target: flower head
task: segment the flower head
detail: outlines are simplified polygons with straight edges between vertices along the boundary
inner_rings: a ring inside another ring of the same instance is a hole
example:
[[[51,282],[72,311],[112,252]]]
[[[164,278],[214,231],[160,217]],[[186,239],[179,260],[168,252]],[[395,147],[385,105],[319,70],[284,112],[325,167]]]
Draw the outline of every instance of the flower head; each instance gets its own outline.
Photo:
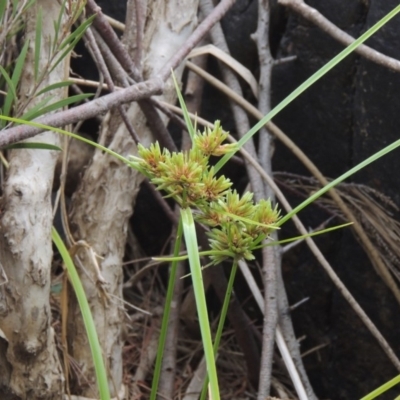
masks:
[[[194,147],[199,149],[206,157],[215,156],[221,156],[227,153],[236,149],[236,144],[221,144],[226,140],[228,136],[227,132],[223,131],[219,121],[216,121],[212,130],[208,128],[202,133],[198,132],[194,138]]]

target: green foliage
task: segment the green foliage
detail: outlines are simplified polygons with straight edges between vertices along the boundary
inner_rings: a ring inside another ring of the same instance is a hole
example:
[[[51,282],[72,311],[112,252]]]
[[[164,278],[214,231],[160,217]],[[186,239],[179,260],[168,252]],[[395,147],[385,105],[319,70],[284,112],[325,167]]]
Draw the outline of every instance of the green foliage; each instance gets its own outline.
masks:
[[[64,262],[68,275],[69,280],[74,290],[82,315],[90,348],[92,354],[98,388],[101,400],[110,400],[110,395],[107,377],[107,372],[104,363],[103,356],[97,333],[96,328],[87,298],[81,281],[71,257],[61,238],[54,227],[52,229],[52,239],[58,250]]]
[[[4,67],[0,65],[0,71],[7,93],[3,105],[2,114],[8,116],[12,114],[22,119],[29,120],[78,102],[91,96],[87,94],[72,96],[50,104],[51,96],[41,100],[34,106],[30,106],[32,100],[43,94],[62,87],[67,87],[71,83],[63,81],[51,84],[43,88],[43,83],[57,66],[70,55],[73,49],[93,21],[94,17],[86,19],[73,30],[73,26],[79,19],[84,9],[85,1],[81,0],[74,2],[64,0],[58,18],[54,23],[54,34],[49,47],[50,53],[46,55],[46,65],[39,65],[43,58],[42,39],[43,33],[43,10],[39,7],[37,14],[34,43],[33,66],[33,80],[32,85],[26,93],[26,97],[23,101],[17,97],[17,93],[30,45],[29,41],[25,42],[18,56],[13,64]],[[20,7],[16,1],[12,3],[12,13],[4,13],[5,9],[10,6],[9,2],[3,0],[0,4],[0,20],[7,14],[11,20],[6,24],[12,36],[16,33],[15,29],[11,29],[12,26],[20,25],[24,13],[33,5],[34,1],[28,2],[24,7]],[[0,129],[5,126],[5,120],[1,120]],[[8,72],[12,70],[12,75]]]
[[[254,204],[251,192],[241,196],[231,189],[231,182],[223,176],[216,176],[219,170],[245,142],[287,105],[313,84],[400,11],[399,6],[305,82],[257,124],[235,145],[223,144],[226,134],[217,123],[214,129],[196,133],[188,114],[180,92],[178,94],[193,144],[193,148],[187,152],[171,153],[154,143],[148,150],[139,146],[140,157],[133,157],[129,160],[93,142],[94,146],[103,150],[142,172],[159,188],[175,199],[182,208],[180,229],[185,235],[204,346],[213,400],[219,400],[218,382],[216,378],[215,357],[229,300],[224,302],[225,309],[222,313],[216,341],[213,350],[202,279],[200,260],[192,209],[197,221],[209,227],[210,255],[212,263],[216,264],[230,257],[234,260],[230,284],[231,291],[238,259],[252,259],[254,250],[260,247],[271,231],[281,225],[296,213],[339,182],[400,145],[400,141],[395,142],[336,180],[298,207],[290,214],[280,219],[279,210],[267,199]],[[41,41],[42,17],[38,18],[36,29],[34,63],[35,85],[26,104],[17,104],[17,90],[26,55],[25,44],[11,74],[12,66],[1,67],[0,71],[7,86],[8,92],[4,104],[4,116],[0,116],[1,120],[27,124],[59,132],[89,142],[75,135],[59,129],[8,117],[12,109],[17,110],[16,115],[22,115],[26,118],[33,118],[43,113],[63,107],[75,101],[65,101],[48,105],[52,97],[46,97],[31,114],[23,113],[32,98],[60,87],[68,86],[68,82],[60,82],[43,89],[38,89],[45,78],[71,51],[92,21],[86,19],[74,32],[69,33],[72,26],[79,19],[84,7],[84,1],[78,1],[73,11],[66,8],[70,3],[64,0],[62,9],[69,15],[65,25],[61,13],[54,26],[56,35],[51,45],[53,52],[48,61],[48,68],[44,68],[41,74],[39,66]],[[53,238],[64,260],[83,315],[95,365],[101,399],[109,399],[107,378],[95,329],[83,289],[69,254],[57,233],[53,230]],[[11,17],[15,19],[9,32],[16,32],[21,26],[17,19],[24,10],[18,9],[18,0],[0,0],[0,19],[4,18],[6,7],[12,7]],[[398,382],[400,378],[395,378],[363,399],[373,399]],[[215,167],[209,165],[209,156],[223,156]],[[152,389],[152,399],[156,395],[158,379]],[[159,347],[162,358],[163,338],[162,334]],[[174,254],[178,254],[180,241],[176,243]],[[168,318],[167,312],[162,328],[165,330]],[[173,281],[169,283],[168,293],[172,293]],[[157,370],[161,364],[161,357],[157,362]],[[34,4],[33,0],[24,7]],[[173,272],[170,279],[176,279]],[[172,300],[169,295],[167,303]]]
[[[374,399],[387,391],[396,385],[400,383],[400,375],[399,375],[387,382],[364,397],[360,400],[370,400]],[[395,400],[396,400],[400,399],[397,396]]]
[[[4,147],[5,150],[14,149],[34,149],[51,150],[62,151],[62,149],[58,146],[46,143],[27,142],[24,142],[20,143],[15,143]]]
[[[193,207],[196,211],[195,220],[212,228],[208,234],[210,246],[212,253],[211,257],[212,263],[217,264],[230,257],[235,260],[244,259],[250,260],[254,258],[253,252],[277,225],[279,218],[279,211],[273,206],[269,200],[263,200],[254,205],[253,194],[249,192],[240,197],[236,191],[231,189],[231,181],[223,176],[217,177],[214,169],[209,163],[210,156],[221,156],[232,151],[236,145],[232,144],[223,144],[228,135],[221,127],[217,120],[213,129],[206,129],[203,133],[197,132],[193,137],[193,146],[188,152],[171,153],[166,149],[161,150],[158,143],[153,144],[147,149],[139,144],[138,152],[141,157],[131,157],[132,165],[146,175],[157,188],[166,192],[168,197],[173,197],[182,208]]]

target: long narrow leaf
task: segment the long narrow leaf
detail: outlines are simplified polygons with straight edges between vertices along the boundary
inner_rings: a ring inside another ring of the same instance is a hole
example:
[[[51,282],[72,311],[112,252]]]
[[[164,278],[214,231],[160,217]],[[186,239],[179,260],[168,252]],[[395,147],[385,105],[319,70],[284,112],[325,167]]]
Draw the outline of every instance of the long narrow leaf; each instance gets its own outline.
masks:
[[[36,21],[35,43],[34,62],[34,72],[35,82],[39,81],[38,80],[39,70],[39,65],[41,54],[41,50],[42,28],[42,9],[40,6],[38,13]]]
[[[361,400],[370,400],[374,399],[380,395],[387,391],[396,385],[400,383],[400,375],[397,376],[383,385],[362,398]]]
[[[79,18],[83,11],[84,10],[86,1],[82,1],[80,7],[74,10],[73,16],[72,23],[75,24],[78,18]]]
[[[16,87],[13,82],[12,79],[6,70],[0,64],[0,71],[7,83],[8,87],[7,94],[11,91],[12,93],[10,94],[14,97],[12,98],[16,98]]]
[[[69,86],[75,83],[71,81],[61,81],[47,86],[38,92],[37,95],[38,96],[42,94],[46,93],[52,90],[68,86]]]
[[[315,193],[295,208],[289,213],[280,219],[277,224],[280,226],[308,205],[314,201],[332,188],[368,165],[400,146],[400,140],[398,140],[383,149],[374,154],[348,171],[331,182]]]
[[[178,264],[178,260],[172,260],[171,267],[164,310],[162,321],[161,330],[158,345],[157,354],[152,383],[152,387],[150,396],[150,400],[155,400],[158,394],[158,386],[161,373],[162,362],[166,341],[168,324],[170,315],[172,299],[173,299],[173,292],[175,284]],[[174,248],[174,257],[178,256],[181,248],[183,229],[181,217],[178,226]]]
[[[37,122],[31,121],[26,121],[19,118],[10,117],[2,115],[0,115],[0,120],[3,120],[20,124],[23,124],[35,127],[40,129],[57,132],[81,141],[91,145],[96,148],[112,156],[133,168],[136,166],[130,162],[130,160],[113,151],[110,149],[90,140],[78,135],[62,129],[42,124]]]
[[[18,1],[20,0],[12,0],[12,19],[14,19],[18,10]]]
[[[301,235],[296,237],[291,237],[291,238],[268,242],[265,244],[256,247],[256,249],[278,245],[289,243],[291,243],[298,240],[302,240],[306,238],[312,237],[331,232],[340,229],[347,227],[353,224],[352,222],[348,222],[350,223],[346,223],[339,225],[331,227],[317,231],[311,232],[305,235]]]
[[[219,346],[222,335],[223,329],[228,311],[229,306],[235,278],[238,266],[238,261],[234,260],[232,267],[230,276],[223,304],[221,311],[221,315],[219,321],[216,334],[215,336],[213,348],[214,352],[214,358],[218,351]],[[206,400],[207,388],[209,380],[208,375],[207,375],[204,382],[200,400]]]
[[[199,319],[200,327],[208,373],[210,381],[210,396],[212,400],[220,400],[220,395],[213,347],[205,295],[203,282],[197,240],[195,226],[192,213],[189,207],[181,210],[181,215],[186,245],[188,253],[197,310]]]
[[[94,322],[83,286],[70,255],[61,238],[54,227],[52,229],[52,239],[60,254],[66,267],[71,284],[75,292],[76,296],[82,315],[93,359],[98,387],[101,400],[109,400],[110,398],[106,369],[104,363],[102,351],[98,338]]]
[[[66,6],[67,0],[63,0],[62,4],[61,5],[59,15],[57,21],[54,22],[54,33],[52,47],[52,53],[56,52],[58,41],[59,33],[62,32],[62,19],[66,9]]]
[[[81,38],[96,16],[92,15],[87,19],[80,25],[71,33],[68,36],[60,45],[59,49],[62,50],[66,48],[68,46],[74,43],[75,43]]]
[[[192,143],[193,143],[195,135],[195,129],[193,125],[188,111],[181,92],[177,81],[174,73],[172,71],[172,77],[175,87],[180,105],[185,121]]]
[[[47,97],[46,97],[40,101],[34,106],[32,107],[26,112],[21,116],[19,118],[23,120],[29,120],[33,118],[33,114],[34,116],[38,111],[44,107],[52,100],[54,96],[49,96]]]
[[[339,63],[346,57],[353,52],[356,48],[370,37],[391,19],[400,12],[400,4],[379,21],[361,36],[315,73],[289,95],[275,107],[238,141],[237,145],[237,149],[223,156],[215,166],[215,172],[219,171],[242,146],[260,129],[288,105],[307,89],[316,82],[335,66]]]
[[[17,97],[16,92],[16,88],[15,88],[11,78],[5,69],[0,65],[0,71],[4,78],[7,83],[8,87],[6,98],[5,98],[2,111],[4,115],[10,115],[11,108],[13,103]],[[3,127],[4,123],[0,125]]]
[[[18,57],[17,58],[13,72],[12,77],[13,84],[16,89],[18,85],[21,77],[21,75],[25,65],[25,61],[29,45],[29,41],[26,41]]]
[[[6,9],[7,1],[8,0],[0,0],[0,22],[3,19],[5,10]]]
[[[24,142],[20,143],[16,143],[3,147],[7,150],[12,149],[34,149],[51,150],[62,151],[62,149],[58,146],[46,143],[30,142]]]
[[[93,96],[93,94],[89,93],[85,93],[81,94],[75,95],[58,101],[42,108],[33,113],[29,112],[25,114],[25,119],[27,114],[29,115],[29,119],[33,119],[38,117],[41,115],[46,114],[50,112],[55,111],[64,107],[68,106],[68,105],[76,103],[85,99]]]
[[[49,72],[53,71],[56,66],[73,50],[75,46],[82,37],[87,29],[95,18],[95,15],[92,15],[81,25],[65,40],[61,46],[61,50],[65,50],[61,54],[53,64]]]

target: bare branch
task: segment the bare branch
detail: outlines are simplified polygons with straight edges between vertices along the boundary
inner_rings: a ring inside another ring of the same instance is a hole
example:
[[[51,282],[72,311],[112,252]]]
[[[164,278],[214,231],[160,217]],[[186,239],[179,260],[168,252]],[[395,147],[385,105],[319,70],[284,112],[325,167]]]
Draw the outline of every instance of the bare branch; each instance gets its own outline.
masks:
[[[37,119],[35,122],[56,127],[60,127],[83,120],[91,118],[103,113],[120,104],[131,102],[147,98],[153,95],[160,94],[164,87],[164,82],[170,75],[172,69],[176,68],[215,23],[219,21],[232,5],[235,0],[222,0],[214,10],[197,28],[181,48],[161,69],[153,78],[147,81],[139,83],[117,92],[111,93],[93,101],[74,108]],[[26,139],[44,131],[44,129],[25,125],[20,125],[3,131],[0,137],[0,147]]]
[[[60,112],[42,117],[34,121],[41,124],[56,127],[60,127],[94,117],[104,113],[120,104],[131,102],[147,98],[153,95],[160,94],[164,86],[164,82],[160,78],[156,77],[147,81],[139,83],[122,90],[114,92],[85,104]],[[39,133],[44,131],[44,129],[26,125],[20,125],[2,131],[0,138],[0,147],[32,137]]]
[[[94,0],[87,0],[87,5],[86,5],[89,15],[96,14],[96,18],[94,20],[94,25],[113,51],[119,61],[123,67],[131,76],[137,83],[143,80],[140,73],[134,64],[128,53],[118,37],[115,33],[110,24],[108,20],[104,15],[99,7]]]
[[[97,44],[91,28],[88,29],[85,33],[84,37],[87,47],[91,48],[94,60],[100,72],[103,76],[106,84],[111,92],[115,92],[115,86],[108,69],[104,59]],[[120,115],[125,124],[128,131],[136,143],[139,143],[139,138],[122,105],[118,105],[117,108]]]
[[[309,6],[302,0],[278,0],[278,3],[287,7],[296,12],[306,19],[313,23],[336,40],[341,43],[347,46],[354,42],[355,40],[352,36],[343,31],[327,19],[315,9]],[[383,66],[396,72],[400,72],[400,61],[385,55],[375,50],[368,46],[362,44],[354,50],[355,52],[367,59],[375,63]]]

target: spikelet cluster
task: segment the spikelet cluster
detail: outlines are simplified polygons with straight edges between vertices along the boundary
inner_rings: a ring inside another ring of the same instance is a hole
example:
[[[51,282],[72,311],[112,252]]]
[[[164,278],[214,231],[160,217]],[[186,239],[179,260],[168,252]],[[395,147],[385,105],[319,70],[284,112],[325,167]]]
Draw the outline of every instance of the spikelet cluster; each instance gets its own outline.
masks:
[[[187,152],[170,152],[165,149],[161,149],[158,143],[154,143],[148,148],[138,145],[139,157],[131,157],[132,166],[139,170],[155,184],[158,189],[167,193],[167,197],[173,197],[181,207],[192,207],[197,221],[210,227],[208,234],[211,250],[214,250],[211,259],[215,265],[227,258],[244,259],[250,260],[254,258],[253,251],[260,246],[263,240],[267,238],[272,229],[276,229],[276,225],[279,218],[279,212],[277,208],[272,206],[270,200],[262,200],[255,204],[253,200],[253,194],[248,192],[241,196],[235,191],[231,189],[232,182],[223,176],[217,177],[213,167],[209,165],[209,157],[214,156],[222,156],[234,150],[237,144],[223,144],[229,134],[225,133],[217,120],[213,129],[207,129],[202,133],[198,132],[194,137],[192,149]]]

